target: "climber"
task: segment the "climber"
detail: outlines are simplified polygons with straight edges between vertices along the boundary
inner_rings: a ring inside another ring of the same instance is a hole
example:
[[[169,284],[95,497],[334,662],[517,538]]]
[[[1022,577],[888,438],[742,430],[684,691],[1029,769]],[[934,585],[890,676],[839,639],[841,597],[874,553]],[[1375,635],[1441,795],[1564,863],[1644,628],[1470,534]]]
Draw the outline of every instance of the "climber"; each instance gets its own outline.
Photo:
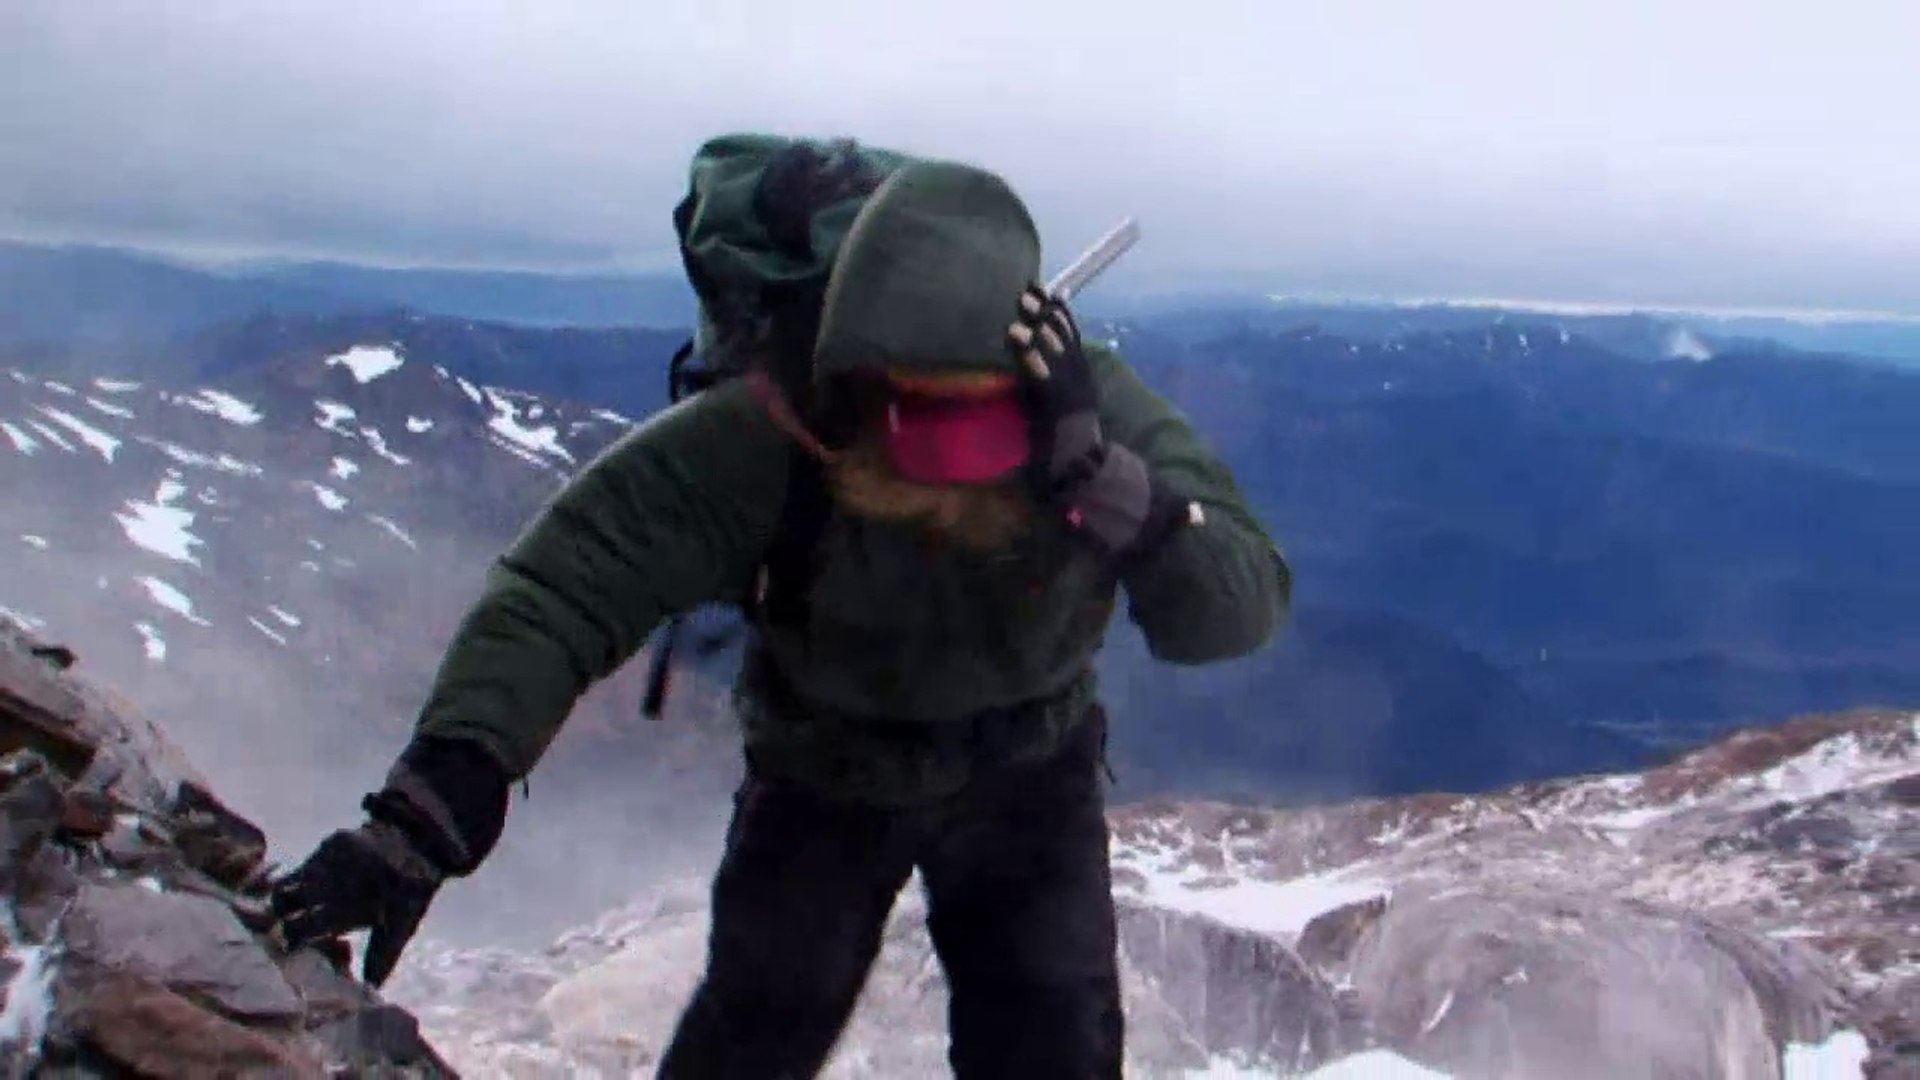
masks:
[[[824,290],[800,332],[743,338],[711,276],[703,273],[703,334],[710,350],[749,340],[804,377],[726,379],[644,421],[574,475],[491,567],[484,591],[452,637],[413,735],[355,827],[333,833],[273,890],[279,930],[290,947],[370,928],[362,977],[380,986],[445,881],[474,873],[500,838],[512,785],[536,766],[581,693],[627,661],[665,618],[713,602],[759,613],[735,689],[745,762],[712,891],[709,963],[663,1054],[660,1077],[811,1077],[828,1058],[868,976],[895,898],[917,868],[927,891],[929,931],[950,989],[950,1062],[959,1077],[1120,1077],[1123,1030],[1103,784],[1108,730],[1091,667],[1123,586],[1130,615],[1158,660],[1195,665],[1246,654],[1267,644],[1290,605],[1289,568],[1223,465],[1113,351],[1085,342],[1065,302],[1039,284],[1039,239],[1025,205],[998,176],[972,166],[806,144],[804,183],[774,182],[795,154],[765,138],[712,142],[696,165],[696,195],[676,218],[688,252],[716,251],[727,213],[798,213],[801,228],[736,233],[800,236],[767,252],[820,261]],[[763,183],[755,198],[725,202],[753,184],[698,186],[736,165]]]

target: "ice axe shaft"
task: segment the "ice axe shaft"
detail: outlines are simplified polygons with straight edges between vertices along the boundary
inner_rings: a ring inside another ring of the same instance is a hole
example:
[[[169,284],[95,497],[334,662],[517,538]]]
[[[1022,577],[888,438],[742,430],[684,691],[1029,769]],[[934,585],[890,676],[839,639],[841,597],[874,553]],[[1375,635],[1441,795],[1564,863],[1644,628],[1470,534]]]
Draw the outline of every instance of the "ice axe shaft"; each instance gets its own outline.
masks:
[[[1048,284],[1048,290],[1064,300],[1070,299],[1100,274],[1138,241],[1140,230],[1136,220],[1129,216],[1083,252]]]
[[[1048,291],[1062,300],[1069,300],[1135,244],[1141,235],[1136,219],[1127,217],[1083,252],[1047,284]],[[1035,349],[1021,353],[1023,362],[1037,379],[1051,377],[1046,365]]]

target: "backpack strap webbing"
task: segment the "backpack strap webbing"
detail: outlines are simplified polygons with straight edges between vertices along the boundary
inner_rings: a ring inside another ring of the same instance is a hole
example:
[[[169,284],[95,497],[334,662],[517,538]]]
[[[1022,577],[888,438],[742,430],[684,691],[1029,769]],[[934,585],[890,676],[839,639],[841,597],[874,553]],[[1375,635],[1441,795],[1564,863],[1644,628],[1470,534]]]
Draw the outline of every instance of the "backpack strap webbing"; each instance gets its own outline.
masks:
[[[791,444],[788,481],[771,544],[748,586],[743,607],[753,628],[802,623],[806,616],[806,595],[814,567],[814,553],[831,510],[824,469],[818,457],[799,444]],[[641,711],[648,720],[659,720],[670,685],[672,656],[684,633],[681,618],[669,618],[652,654]],[[711,643],[699,651],[712,651]]]
[[[806,613],[806,594],[813,575],[815,550],[831,510],[823,464],[816,455],[796,443],[790,451],[790,471],[778,525],[755,584],[754,610],[760,626],[793,625],[804,621]]]

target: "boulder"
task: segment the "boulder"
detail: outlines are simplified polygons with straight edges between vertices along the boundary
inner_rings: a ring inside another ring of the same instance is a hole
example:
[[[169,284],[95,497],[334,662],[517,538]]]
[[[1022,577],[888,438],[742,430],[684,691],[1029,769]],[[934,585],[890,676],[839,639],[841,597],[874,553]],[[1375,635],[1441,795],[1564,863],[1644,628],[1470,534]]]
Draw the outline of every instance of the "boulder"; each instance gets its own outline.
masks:
[[[1384,1042],[1414,1060],[1457,1075],[1492,1078],[1658,1076],[1774,1080],[1781,1071],[1781,1033],[1820,1038],[1831,1028],[1839,991],[1829,971],[1808,955],[1691,913],[1611,898],[1508,889],[1455,888],[1398,894],[1353,948],[1350,971],[1357,995]]]
[[[0,829],[0,979],[0,1072],[168,1077],[456,1076],[424,1039],[414,1018],[352,978],[344,941],[288,955],[266,933],[263,869],[266,844],[261,830],[224,805],[156,729],[86,681],[71,652],[46,645],[0,618]]]

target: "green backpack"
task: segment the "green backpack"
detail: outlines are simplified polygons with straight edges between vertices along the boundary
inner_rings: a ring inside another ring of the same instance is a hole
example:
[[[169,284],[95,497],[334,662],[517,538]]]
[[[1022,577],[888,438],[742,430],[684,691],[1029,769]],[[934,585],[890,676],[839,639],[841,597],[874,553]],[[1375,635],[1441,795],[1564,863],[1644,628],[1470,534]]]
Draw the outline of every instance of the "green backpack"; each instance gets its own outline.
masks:
[[[841,243],[867,197],[898,167],[915,159],[897,152],[864,146],[851,139],[822,140],[758,134],[729,134],[702,143],[692,159],[689,191],[672,213],[682,261],[700,304],[696,332],[673,356],[668,371],[669,399],[674,402],[764,366],[767,379],[804,420],[813,414],[811,359],[828,278]],[[796,445],[793,480],[763,573],[767,589],[748,620],[795,618],[814,543],[828,511],[817,459]],[[650,720],[659,718],[668,689],[672,654],[684,635],[684,617],[667,622],[654,649],[642,711]],[[693,641],[697,656],[712,654],[734,638],[736,627]]]
[[[819,140],[756,134],[732,134],[707,141],[692,158],[689,192],[672,212],[682,263],[700,304],[696,334],[676,354],[668,372],[671,401],[747,371],[758,357],[768,359],[774,383],[800,408],[809,401],[810,361],[828,278],[840,245],[865,201],[889,174],[912,159],[902,153],[863,146],[851,139]]]

